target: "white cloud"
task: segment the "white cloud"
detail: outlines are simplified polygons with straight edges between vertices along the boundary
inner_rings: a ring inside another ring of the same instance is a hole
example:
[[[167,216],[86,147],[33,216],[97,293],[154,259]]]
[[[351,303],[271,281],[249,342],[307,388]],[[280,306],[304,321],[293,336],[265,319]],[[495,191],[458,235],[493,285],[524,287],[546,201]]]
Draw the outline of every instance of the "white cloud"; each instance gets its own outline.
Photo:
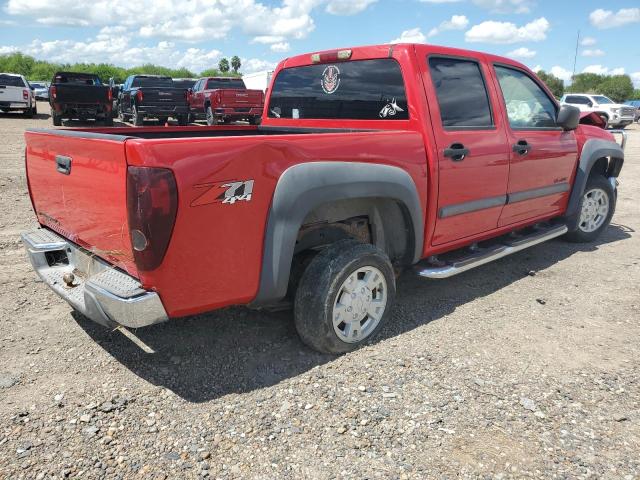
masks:
[[[523,58],[527,59],[532,58],[537,54],[537,52],[529,49],[526,47],[521,47],[507,53],[508,58],[509,57],[518,58]]]
[[[258,43],[265,44],[280,43],[285,40],[285,37],[276,35],[267,35],[263,36],[257,36],[252,39],[251,43]]]
[[[290,49],[290,44],[287,42],[278,42],[280,43],[275,43],[270,46],[271,51],[281,53],[288,52]]]
[[[640,71],[636,72],[634,72],[629,74],[633,83],[636,88],[640,88]]]
[[[390,41],[389,43],[426,43],[426,37],[419,28],[414,28],[412,29],[406,30],[401,33],[400,37]]]
[[[499,44],[508,44],[527,41],[541,41],[546,39],[546,35],[551,26],[545,17],[541,17],[521,27],[509,22],[486,21],[472,27],[465,34],[465,40],[468,42],[479,42]]]
[[[572,72],[560,66],[554,66],[550,69],[550,73],[566,82],[571,82]]]
[[[429,38],[430,37],[434,36],[444,31],[453,30],[460,30],[464,29],[468,26],[469,22],[468,18],[463,15],[453,15],[450,20],[447,20],[440,23],[438,27],[432,28],[428,34]]]
[[[333,15],[353,15],[365,10],[370,5],[376,2],[378,0],[330,0],[325,8],[327,12]]]
[[[480,7],[488,9],[492,12],[497,13],[530,13],[532,5],[535,3],[531,0],[473,0],[473,3]]]
[[[621,67],[610,69],[609,68],[599,64],[596,64],[588,66],[583,69],[583,73],[592,73],[600,75],[623,75],[625,72],[625,68]]]
[[[246,74],[251,73],[268,70],[274,70],[277,65],[277,63],[254,58],[248,59],[241,59],[242,66],[240,70],[241,72]]]
[[[536,73],[543,70],[542,66],[538,64],[539,65],[533,66],[531,70]]]
[[[600,29],[612,28],[622,26],[627,24],[640,22],[640,8],[623,8],[614,13],[613,11],[601,9],[598,9],[592,12],[589,17],[591,24]]]
[[[8,0],[4,9],[8,15],[30,18],[40,24],[87,27],[121,27],[144,38],[166,38],[193,42],[226,38],[231,30],[237,29],[252,37],[278,37],[277,43],[287,39],[303,39],[316,28],[312,16],[313,10],[323,5],[332,15],[352,15],[364,10],[377,0],[280,0],[274,5],[263,0],[192,0],[187,2],[178,0],[139,0],[133,4],[128,0],[41,0]]]
[[[597,42],[597,40],[595,38],[591,37],[585,37],[580,41],[580,45],[583,46],[587,47],[588,46],[592,46],[596,44]]]
[[[582,56],[589,57],[593,57],[604,56],[605,54],[604,50],[598,49],[586,49],[582,51]]]
[[[0,46],[0,55],[9,54],[19,51],[19,50],[17,47],[13,46]]]
[[[425,3],[441,4],[444,3],[457,3],[462,1],[464,0],[420,0],[420,2]]]

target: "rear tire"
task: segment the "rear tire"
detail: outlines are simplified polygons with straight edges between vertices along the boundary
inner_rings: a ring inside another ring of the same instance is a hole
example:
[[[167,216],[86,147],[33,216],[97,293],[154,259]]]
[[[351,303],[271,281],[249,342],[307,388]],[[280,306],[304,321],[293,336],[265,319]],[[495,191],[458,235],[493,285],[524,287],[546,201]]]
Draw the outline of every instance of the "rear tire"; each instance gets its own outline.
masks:
[[[27,118],[33,118],[34,114],[34,110],[33,108],[29,108],[23,112],[23,116]]]
[[[187,126],[188,124],[188,116],[186,115],[180,115],[176,118],[178,119],[178,125],[181,126]]]
[[[123,107],[119,104],[117,108],[118,109],[117,112],[118,118],[121,122],[125,122],[127,121],[127,117],[125,113],[123,112],[122,108]]]
[[[386,254],[371,244],[364,244],[351,240],[343,240],[330,245],[319,253],[312,259],[302,275],[295,295],[294,314],[296,328],[303,342],[321,353],[340,354],[355,350],[375,336],[390,315],[391,307],[395,298],[395,277],[391,263]]]
[[[167,123],[168,119],[168,117],[159,117],[158,120],[159,124],[161,124],[163,126]]]
[[[103,120],[104,125],[107,127],[112,127],[113,125],[113,118],[110,112]]]
[[[133,105],[132,108],[132,123],[136,126],[143,126],[144,123],[144,119],[143,115],[139,114],[135,105]]]
[[[207,105],[206,110],[206,119],[207,125],[212,126],[217,125],[218,123],[218,119],[216,118],[210,105]]]
[[[52,111],[51,115],[52,119],[52,122],[54,126],[61,126],[62,124],[62,117],[54,112]]]
[[[571,242],[580,243],[587,243],[596,240],[600,235],[608,226],[615,210],[616,198],[616,194],[614,189],[608,179],[601,175],[596,174],[591,176],[588,180],[580,203],[579,214],[580,215],[576,229],[566,234],[565,238]]]

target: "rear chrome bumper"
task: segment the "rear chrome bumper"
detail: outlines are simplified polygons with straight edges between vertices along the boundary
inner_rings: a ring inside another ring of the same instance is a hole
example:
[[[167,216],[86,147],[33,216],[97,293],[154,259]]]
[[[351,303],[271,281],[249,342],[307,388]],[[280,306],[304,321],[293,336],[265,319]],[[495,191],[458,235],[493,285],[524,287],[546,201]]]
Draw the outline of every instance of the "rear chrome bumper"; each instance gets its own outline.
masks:
[[[36,273],[52,290],[65,300],[75,309],[90,319],[105,326],[111,327],[121,325],[132,328],[137,328],[147,326],[169,320],[158,293],[144,290],[137,280],[75,244],[47,229],[38,229],[21,235],[22,239]],[[73,274],[73,277],[67,275],[65,282],[65,274]]]

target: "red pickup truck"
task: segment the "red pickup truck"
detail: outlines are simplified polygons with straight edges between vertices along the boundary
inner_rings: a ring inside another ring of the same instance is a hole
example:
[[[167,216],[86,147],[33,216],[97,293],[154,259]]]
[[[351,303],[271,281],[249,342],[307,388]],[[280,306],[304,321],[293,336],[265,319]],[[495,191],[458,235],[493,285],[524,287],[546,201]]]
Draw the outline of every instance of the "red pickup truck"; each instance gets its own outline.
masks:
[[[100,324],[139,327],[236,304],[264,307],[291,299],[297,331],[306,343],[321,352],[348,352],[370,339],[388,319],[395,294],[397,272],[407,266],[427,279],[445,278],[559,236],[578,242],[592,242],[608,225],[615,208],[617,179],[624,160],[623,149],[605,129],[582,123],[577,108],[559,104],[540,80],[522,64],[498,56],[430,45],[397,44],[365,47],[295,56],[282,61],[275,72],[260,126],[35,130],[26,132],[26,167],[30,196],[41,228],[22,236],[33,265],[44,281],[75,308]]]
[[[239,120],[247,120],[250,124],[255,125],[262,114],[264,102],[264,93],[260,90],[248,90],[241,78],[223,77],[210,77],[199,79],[189,93],[190,120],[205,118],[208,125],[215,125],[221,122]]]

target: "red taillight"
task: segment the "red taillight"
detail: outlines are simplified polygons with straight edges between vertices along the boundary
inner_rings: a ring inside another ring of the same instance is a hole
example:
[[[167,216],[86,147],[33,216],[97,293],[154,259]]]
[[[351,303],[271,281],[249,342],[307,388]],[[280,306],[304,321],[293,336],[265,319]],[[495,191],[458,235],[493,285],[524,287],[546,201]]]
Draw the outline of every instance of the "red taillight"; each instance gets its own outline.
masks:
[[[220,93],[219,90],[216,94],[216,103],[221,103],[222,99],[221,91]]]
[[[22,93],[23,93],[23,98],[24,100],[28,100],[29,96],[29,91],[25,89],[24,89]]]
[[[161,264],[167,249],[172,233],[177,211],[177,189],[174,175],[170,170],[162,168],[140,167],[129,166],[127,176],[127,205],[130,236],[136,266],[142,271],[150,271],[155,269]]]
[[[113,99],[113,93],[110,87],[107,92],[107,98],[110,103]]]
[[[50,96],[54,99],[58,98],[57,97],[57,88],[55,86],[51,86],[50,89]]]
[[[142,102],[143,100],[143,92],[142,90],[138,90],[136,94],[136,99],[137,97],[138,102]]]

